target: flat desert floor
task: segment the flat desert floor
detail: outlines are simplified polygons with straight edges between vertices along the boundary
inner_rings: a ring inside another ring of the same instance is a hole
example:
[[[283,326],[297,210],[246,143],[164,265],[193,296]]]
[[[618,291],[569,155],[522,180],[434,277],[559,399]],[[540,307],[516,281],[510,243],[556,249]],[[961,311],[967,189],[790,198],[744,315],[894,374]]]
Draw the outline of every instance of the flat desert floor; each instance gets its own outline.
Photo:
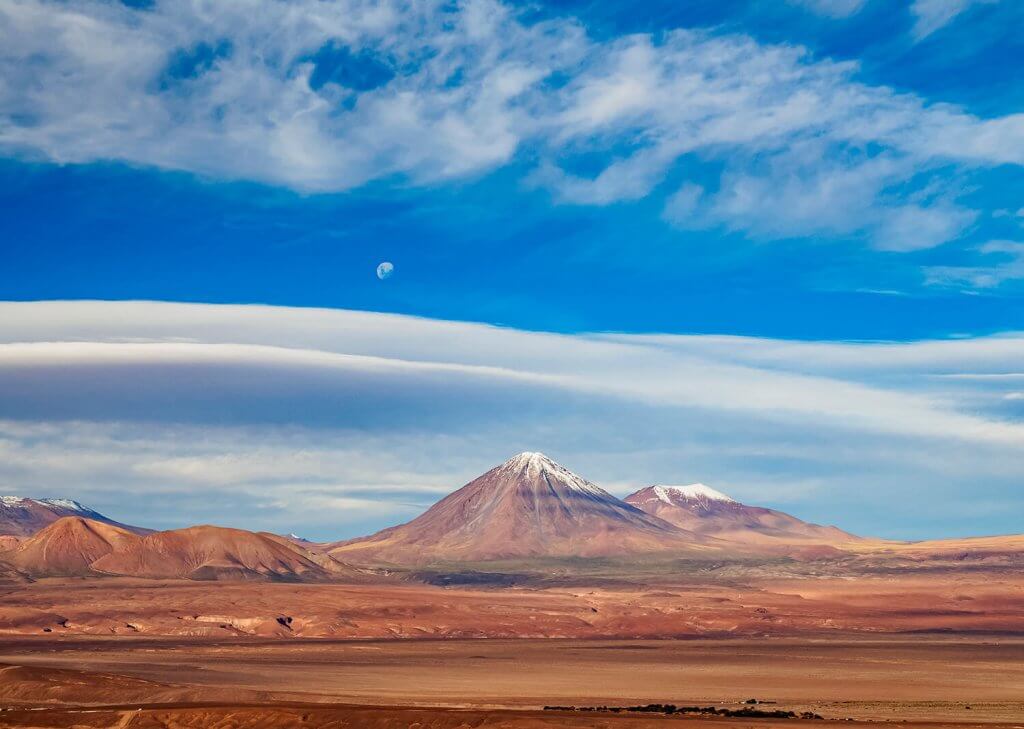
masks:
[[[1005,637],[916,636],[838,639],[808,638],[643,641],[565,640],[325,641],[238,640],[229,642],[127,638],[10,638],[0,642],[0,703],[11,709],[0,714],[0,726],[416,726],[655,726],[677,721],[721,726],[766,726],[805,724],[812,720],[739,719],[537,712],[544,705],[621,706],[654,703],[741,708],[748,698],[765,702],[759,708],[815,712],[830,720],[855,720],[869,725],[904,720],[923,726],[984,724],[1024,727],[1024,639]]]
[[[0,727],[23,729],[400,729],[628,729],[793,729],[794,720],[697,718],[691,717],[653,717],[636,714],[601,715],[529,710],[491,710],[280,704],[269,706],[235,704],[230,706],[198,705],[115,707],[100,709],[49,709],[38,711],[13,710],[0,715]],[[965,724],[951,720],[900,723],[908,729],[962,729],[973,725],[983,729],[1020,729],[1020,723]],[[891,720],[858,722],[836,721],[814,721],[813,726],[822,729],[854,728],[859,729],[879,729],[892,726]]]
[[[654,638],[772,636],[816,634],[936,632],[1024,634],[1024,571],[1019,568],[940,570],[926,568],[866,574],[807,574],[817,566],[795,565],[793,574],[727,565],[668,580],[659,575],[634,577],[632,582],[602,578],[578,585],[546,584],[534,576],[531,583],[504,588],[463,586],[455,588],[409,583],[357,585],[262,583],[213,583],[112,578],[88,579],[52,578],[0,587],[0,635],[102,635],[200,637],[221,640],[239,637],[322,638]]]

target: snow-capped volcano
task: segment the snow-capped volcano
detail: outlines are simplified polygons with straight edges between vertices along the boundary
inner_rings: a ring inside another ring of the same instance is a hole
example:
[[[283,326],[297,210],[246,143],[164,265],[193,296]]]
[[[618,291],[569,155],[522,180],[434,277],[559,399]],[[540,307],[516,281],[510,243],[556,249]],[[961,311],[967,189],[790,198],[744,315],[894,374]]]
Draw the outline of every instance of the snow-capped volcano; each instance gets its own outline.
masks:
[[[24,496],[0,496],[0,534],[24,537],[32,534],[64,517],[71,516],[83,517],[94,521],[117,526],[139,533],[148,533],[148,530],[123,525],[71,499],[51,498],[35,499]]]
[[[831,543],[852,541],[857,538],[835,527],[819,525],[803,521],[788,514],[770,509],[742,504],[723,493],[702,483],[683,486],[656,485],[644,488],[625,498],[626,502],[682,528],[696,533],[736,542]]]
[[[538,452],[524,452],[494,468],[453,493],[407,524],[387,529],[372,536],[337,545],[330,553],[349,560],[366,558],[381,562],[408,563],[487,560],[533,556],[612,556],[626,553],[698,548],[706,540],[678,528],[623,501]]]

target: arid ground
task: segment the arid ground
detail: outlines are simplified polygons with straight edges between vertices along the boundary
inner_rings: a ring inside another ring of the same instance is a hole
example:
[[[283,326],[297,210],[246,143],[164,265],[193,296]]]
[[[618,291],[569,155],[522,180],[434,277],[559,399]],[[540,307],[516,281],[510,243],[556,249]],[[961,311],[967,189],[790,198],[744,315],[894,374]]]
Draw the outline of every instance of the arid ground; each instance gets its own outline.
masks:
[[[965,563],[949,569],[933,564],[853,568],[817,563],[690,565],[690,572],[642,572],[638,566],[629,580],[611,570],[590,575],[580,566],[577,576],[460,573],[454,577],[485,581],[482,585],[450,587],[404,581],[360,585],[256,582],[211,583],[123,578],[50,578],[0,587],[0,635],[50,636],[109,635],[196,637],[220,640],[242,637],[319,638],[675,638],[945,632],[1024,635],[1024,575],[1018,567]],[[486,580],[515,580],[510,587],[487,586]]]
[[[422,726],[661,726],[674,721],[763,727],[811,721],[640,716],[631,722],[623,715],[537,712],[543,705],[620,706],[655,703],[741,708],[754,697],[760,709],[812,711],[828,719],[852,719],[868,724],[904,719],[919,725],[1024,724],[1024,638],[917,635],[878,637],[638,641],[611,640],[289,641],[250,639],[227,642],[129,638],[9,638],[0,643],[0,703],[12,709],[0,715],[0,726],[413,726],[418,720]],[[98,711],[105,706],[122,707],[116,711]],[[319,717],[305,724],[302,715]],[[419,713],[397,708],[416,707]]]
[[[819,721],[542,712],[543,705],[614,706],[661,703],[739,708],[750,698],[769,710],[811,711],[829,719],[875,724],[903,720],[922,727],[971,725],[1024,727],[1024,577],[1000,566],[952,571],[924,567],[843,577],[807,574],[812,567],[796,564],[790,576],[758,576],[758,569],[722,566],[711,580],[692,573],[685,583],[631,584],[613,578],[592,586],[531,583],[502,587],[411,584],[358,585],[247,583],[57,578],[6,586],[0,598],[0,693],[0,726],[21,727],[363,727],[651,727],[682,721],[693,727],[773,727]]]

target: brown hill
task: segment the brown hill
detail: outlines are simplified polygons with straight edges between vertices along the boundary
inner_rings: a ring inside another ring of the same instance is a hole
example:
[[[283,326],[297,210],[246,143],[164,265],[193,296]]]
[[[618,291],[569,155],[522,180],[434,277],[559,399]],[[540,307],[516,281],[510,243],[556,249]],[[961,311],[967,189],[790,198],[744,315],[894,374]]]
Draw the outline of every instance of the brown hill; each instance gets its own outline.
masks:
[[[338,543],[329,552],[345,560],[400,564],[419,564],[454,561],[465,562],[534,557],[603,557],[670,550],[703,551],[713,549],[714,539],[698,536],[629,505],[538,453],[523,453],[489,471],[440,501],[419,517],[406,524],[384,530],[370,537]]]
[[[95,574],[91,566],[97,560],[117,549],[124,548],[140,540],[139,536],[119,527],[79,517],[64,517],[44,528],[9,551],[0,555],[0,559],[29,574],[36,576],[77,576]]]
[[[366,573],[325,554],[316,554],[275,535],[211,526],[198,526],[185,529],[154,533],[141,537],[118,527],[78,517],[64,517],[0,555],[0,561],[32,577],[113,575],[152,578],[210,580],[266,580],[287,581],[312,580],[364,581],[369,577]]]
[[[766,508],[743,504],[703,484],[694,484],[686,486],[652,486],[644,488],[626,497],[625,501],[635,507],[680,527],[698,534],[750,545],[763,544],[837,544],[858,541],[857,537],[832,526],[823,526],[807,522],[785,513]]]
[[[360,569],[337,558],[327,552],[324,545],[315,543],[304,539],[296,539],[291,536],[285,536],[261,531],[260,535],[296,551],[325,570],[332,579],[345,579],[345,581],[363,581],[377,577],[372,571]]]
[[[860,557],[863,564],[884,565],[891,568],[926,565],[933,569],[948,569],[977,568],[982,566],[1024,568],[1024,535],[1002,535],[1002,536],[968,537],[907,542],[883,540],[865,540],[847,549]]]
[[[152,578],[180,578],[204,580],[321,580],[356,572],[339,563],[321,565],[311,553],[274,535],[213,526],[196,526],[185,529],[153,533],[122,549],[108,553],[92,564],[93,569],[102,573]]]
[[[75,501],[68,499],[34,499],[16,496],[0,496],[0,535],[8,535],[22,537],[31,536],[43,528],[65,517],[78,517],[112,525],[139,534],[148,534],[151,530],[126,525],[109,518]]]

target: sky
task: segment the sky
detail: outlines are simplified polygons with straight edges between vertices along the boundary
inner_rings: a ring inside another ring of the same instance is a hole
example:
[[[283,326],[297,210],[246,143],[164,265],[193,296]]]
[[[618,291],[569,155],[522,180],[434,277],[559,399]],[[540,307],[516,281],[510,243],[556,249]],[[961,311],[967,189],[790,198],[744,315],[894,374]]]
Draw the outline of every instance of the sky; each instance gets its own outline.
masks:
[[[162,528],[207,522],[331,539],[362,534],[415,516],[436,499],[521,450],[540,450],[620,496],[651,483],[705,482],[737,498],[867,534],[904,539],[1020,532],[1024,506],[1024,80],[1024,4],[1010,0],[654,0],[640,4],[571,0],[533,3],[327,0],[195,2],[0,1],[0,492],[78,499],[121,520]]]

